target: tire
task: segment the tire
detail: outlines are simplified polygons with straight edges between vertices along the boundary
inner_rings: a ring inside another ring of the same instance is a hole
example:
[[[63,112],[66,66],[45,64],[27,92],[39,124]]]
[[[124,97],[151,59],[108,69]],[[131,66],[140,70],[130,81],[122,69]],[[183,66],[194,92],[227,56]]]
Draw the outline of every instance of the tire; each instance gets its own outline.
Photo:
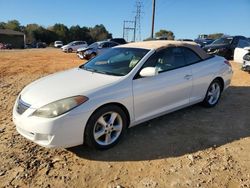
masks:
[[[91,59],[95,57],[96,57],[96,53],[91,53],[89,60],[90,59]]]
[[[67,52],[70,53],[74,52],[73,51],[72,47],[71,49],[70,47]]]
[[[217,79],[215,79],[209,86],[207,91],[206,96],[202,103],[204,105],[202,106],[208,107],[212,107],[216,106],[217,102],[218,103],[221,96],[222,89],[222,85],[220,81]]]
[[[89,119],[85,129],[84,140],[87,146],[88,146],[95,149],[108,149],[112,147],[118,143],[123,135],[127,127],[128,123],[126,115],[124,111],[119,107],[115,105],[109,105],[101,108],[96,111]]]

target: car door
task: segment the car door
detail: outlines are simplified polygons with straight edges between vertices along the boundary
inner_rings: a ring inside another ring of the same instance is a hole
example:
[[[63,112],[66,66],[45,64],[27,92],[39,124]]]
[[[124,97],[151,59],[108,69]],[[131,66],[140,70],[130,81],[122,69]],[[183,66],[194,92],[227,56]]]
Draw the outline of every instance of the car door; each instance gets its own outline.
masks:
[[[191,92],[192,86],[192,73],[190,67],[186,66],[184,57],[182,51],[178,48],[174,48],[170,47],[172,48],[167,48],[153,54],[141,68],[150,67],[155,67],[158,71],[158,75],[150,77],[144,77],[136,76],[133,81],[134,109],[135,121],[140,122],[151,118],[159,115],[162,113],[176,109],[189,104],[189,97]]]
[[[110,46],[109,42],[104,42],[106,43],[101,44],[99,48],[97,50],[97,54],[99,54],[103,53],[109,49],[110,47]]]
[[[187,67],[188,65],[191,69],[192,73],[192,88],[190,96],[190,103],[195,103],[200,101],[203,100],[206,93],[209,85],[214,73],[214,69],[215,65],[209,61],[213,61],[211,58],[204,60],[197,54],[192,50],[188,48],[183,47],[181,48],[182,50],[186,61]]]
[[[72,45],[72,48],[75,52],[77,50],[78,42],[74,42]]]

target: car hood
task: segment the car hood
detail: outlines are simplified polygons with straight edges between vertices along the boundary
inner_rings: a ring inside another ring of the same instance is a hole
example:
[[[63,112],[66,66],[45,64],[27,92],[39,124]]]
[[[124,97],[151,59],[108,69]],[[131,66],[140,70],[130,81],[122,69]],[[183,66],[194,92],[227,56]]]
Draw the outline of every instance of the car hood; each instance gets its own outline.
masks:
[[[65,48],[69,47],[69,45],[64,45],[60,48]]]
[[[58,100],[69,97],[79,95],[83,95],[87,96],[92,92],[103,87],[119,80],[122,77],[108,75],[97,73],[95,73],[78,68],[74,68],[69,70],[58,73],[53,74],[40,79],[32,83],[25,87],[21,93],[21,97],[23,101],[29,104],[34,108],[38,108],[45,105]]]
[[[84,47],[83,48],[79,48],[78,47],[77,52],[85,51],[89,49],[88,47]]]
[[[213,45],[215,44],[209,44],[211,45],[206,45],[202,48],[205,50],[210,49],[219,49],[228,47],[230,45],[224,44],[219,44]]]
[[[84,52],[86,52],[88,50],[93,50],[94,52],[95,48],[91,48],[87,47],[85,48],[81,48],[76,51],[81,52],[79,51]]]

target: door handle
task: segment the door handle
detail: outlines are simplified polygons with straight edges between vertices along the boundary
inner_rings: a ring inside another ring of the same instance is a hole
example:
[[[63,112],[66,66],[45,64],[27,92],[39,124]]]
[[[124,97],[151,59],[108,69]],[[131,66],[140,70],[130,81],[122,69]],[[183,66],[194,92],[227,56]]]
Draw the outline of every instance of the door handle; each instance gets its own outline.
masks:
[[[184,76],[184,78],[188,80],[191,79],[192,75],[188,75],[190,74]]]

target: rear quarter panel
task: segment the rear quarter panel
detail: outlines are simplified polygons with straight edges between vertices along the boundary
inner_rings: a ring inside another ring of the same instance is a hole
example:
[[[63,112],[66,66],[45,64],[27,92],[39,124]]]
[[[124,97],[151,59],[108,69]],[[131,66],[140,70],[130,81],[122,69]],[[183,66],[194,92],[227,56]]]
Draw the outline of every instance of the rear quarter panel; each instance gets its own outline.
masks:
[[[231,80],[232,74],[232,69],[228,65],[224,63],[225,59],[223,57],[215,56],[211,58],[201,62],[192,65],[193,85],[192,91],[190,99],[190,103],[194,103],[202,101],[205,97],[208,88],[210,84],[215,78],[220,77],[224,80],[225,89],[229,85]]]

